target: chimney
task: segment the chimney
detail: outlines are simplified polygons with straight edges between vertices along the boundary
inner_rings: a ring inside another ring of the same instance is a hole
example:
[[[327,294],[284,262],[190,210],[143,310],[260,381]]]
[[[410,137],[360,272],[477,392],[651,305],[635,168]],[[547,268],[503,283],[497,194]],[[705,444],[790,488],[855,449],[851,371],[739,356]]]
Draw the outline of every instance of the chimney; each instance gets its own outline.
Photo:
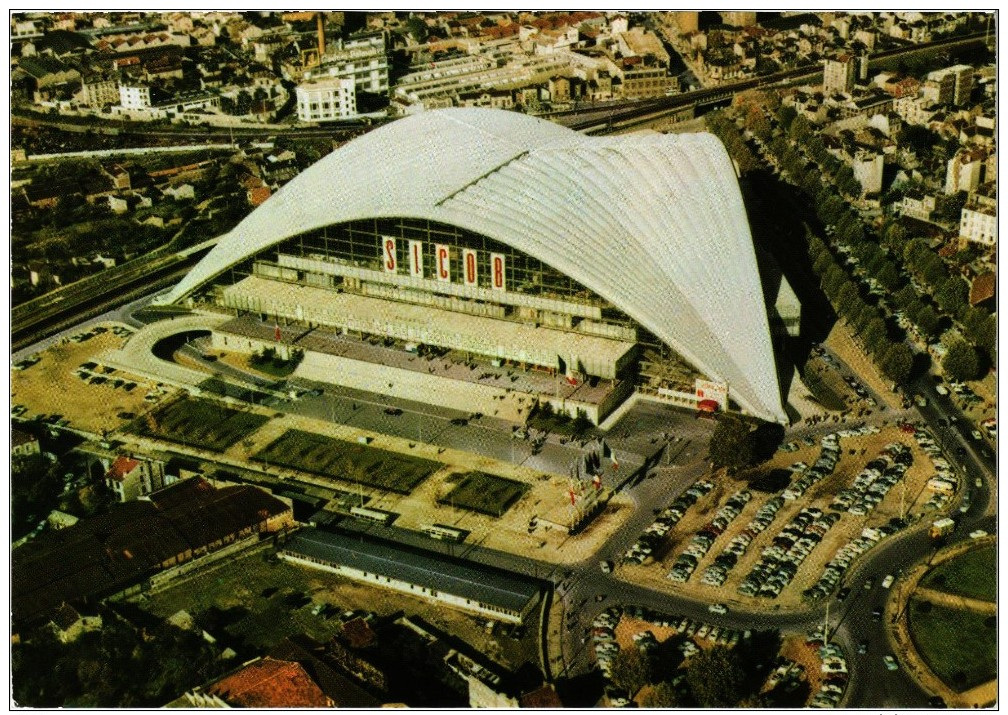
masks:
[[[321,63],[325,50],[325,42],[323,12],[318,12],[316,17],[317,17],[318,50],[319,62]]]

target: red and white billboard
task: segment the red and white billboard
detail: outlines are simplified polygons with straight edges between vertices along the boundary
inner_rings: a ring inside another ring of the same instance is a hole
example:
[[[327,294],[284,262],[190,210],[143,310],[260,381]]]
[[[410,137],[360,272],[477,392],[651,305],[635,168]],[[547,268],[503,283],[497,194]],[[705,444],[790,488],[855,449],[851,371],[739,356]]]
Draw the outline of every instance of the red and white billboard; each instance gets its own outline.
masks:
[[[708,380],[695,379],[695,393],[698,403],[712,401],[716,402],[720,410],[726,409],[728,398],[728,385],[725,383],[721,383]]]
[[[410,276],[417,278],[424,279],[423,255],[424,245],[423,241],[409,240],[409,256]]]
[[[396,239],[389,237],[383,237],[383,246],[382,261],[385,272],[390,273],[396,273],[398,268],[397,259],[397,244]]]
[[[449,246],[444,244],[435,244],[435,269],[437,280],[444,282],[451,282],[450,261],[450,253]]]
[[[463,276],[465,285],[473,286],[477,285],[477,255],[476,251],[469,249],[463,249]]]
[[[495,290],[506,290],[506,260],[504,254],[494,253],[491,256],[491,287]]]

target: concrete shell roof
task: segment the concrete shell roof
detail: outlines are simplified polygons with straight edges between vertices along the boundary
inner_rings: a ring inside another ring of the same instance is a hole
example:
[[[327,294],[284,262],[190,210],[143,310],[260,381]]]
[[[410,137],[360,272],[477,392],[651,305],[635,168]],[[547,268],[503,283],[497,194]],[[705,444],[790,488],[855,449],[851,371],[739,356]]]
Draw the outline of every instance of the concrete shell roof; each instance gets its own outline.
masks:
[[[344,145],[296,177],[231,231],[170,293],[169,301],[180,300],[231,265],[289,237],[325,226],[375,217],[410,217],[455,225],[512,246],[562,271],[625,312],[712,378],[728,382],[732,397],[751,414],[785,423],[765,304],[745,210],[731,161],[720,142],[710,134],[638,134],[590,138],[550,122],[507,111],[480,109],[445,109],[397,120]]]

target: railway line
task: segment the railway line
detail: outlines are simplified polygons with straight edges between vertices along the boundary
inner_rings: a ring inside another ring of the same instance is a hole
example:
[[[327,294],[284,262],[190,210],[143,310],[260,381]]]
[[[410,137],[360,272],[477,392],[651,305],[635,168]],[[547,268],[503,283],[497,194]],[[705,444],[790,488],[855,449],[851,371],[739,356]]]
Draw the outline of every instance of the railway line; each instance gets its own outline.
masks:
[[[205,250],[183,256],[177,254],[162,260],[153,268],[139,269],[112,282],[94,280],[70,293],[64,293],[42,305],[36,305],[32,302],[19,307],[11,315],[11,348],[14,353],[67,328],[94,317],[150,293],[172,285],[183,277],[204,254]]]
[[[549,118],[572,129],[590,134],[607,132],[633,125],[651,115],[658,116],[690,106],[703,106],[730,100],[735,93],[762,87],[771,87],[803,81],[813,81],[822,75],[822,67],[816,66],[795,68],[763,76],[750,78],[716,86],[640,102],[618,108],[611,107],[598,110],[586,109],[552,113]],[[876,68],[886,61],[915,54],[949,49],[985,42],[985,32],[959,37],[882,51],[872,56],[869,62],[869,68]]]

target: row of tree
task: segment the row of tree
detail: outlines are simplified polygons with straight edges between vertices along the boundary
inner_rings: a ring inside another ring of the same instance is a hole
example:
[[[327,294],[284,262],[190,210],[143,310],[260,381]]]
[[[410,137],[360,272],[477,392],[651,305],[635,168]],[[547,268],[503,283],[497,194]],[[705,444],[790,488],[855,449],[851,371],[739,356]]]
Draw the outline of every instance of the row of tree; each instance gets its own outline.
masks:
[[[863,299],[856,283],[838,263],[820,239],[811,236],[810,249],[815,255],[813,267],[821,281],[821,287],[839,317],[843,318],[860,338],[864,348],[873,358],[884,374],[898,384],[907,384],[913,365],[913,351],[901,340],[895,340],[891,338],[885,316],[876,305],[872,305]]]
[[[761,163],[757,158],[748,145],[731,118],[724,111],[716,111],[707,115],[705,120],[707,128],[718,137],[725,146],[730,156],[736,161],[740,174],[746,174],[761,168]]]
[[[966,284],[930,247],[924,239],[916,238],[908,241],[905,225],[892,220],[883,231],[881,244],[866,234],[860,218],[819,174],[810,171],[799,175],[792,171],[800,187],[811,197],[818,217],[823,224],[832,227],[837,244],[847,246],[866,278],[874,280],[928,341],[938,337],[951,319],[958,319],[972,338],[973,346],[958,340],[951,345],[942,367],[955,379],[976,378],[982,362],[973,347],[979,349],[992,363],[996,340],[996,322],[986,310],[969,306]],[[810,256],[823,288],[838,314],[856,328],[881,369],[894,381],[902,383],[908,379],[914,356],[909,348],[890,341],[885,315],[862,300],[857,284],[847,278],[847,273],[833,258],[826,243],[812,235],[810,239]],[[806,119],[787,106],[780,106],[775,114],[778,123],[795,145],[804,147],[823,173],[833,175],[836,187],[842,194],[850,194],[846,173],[837,168],[838,161],[829,153]],[[779,135],[767,145],[785,168],[796,168],[800,161],[792,144]],[[929,288],[940,313],[905,280],[900,262],[922,278]],[[930,137],[907,137],[926,143]],[[758,120],[751,125],[767,132]]]

